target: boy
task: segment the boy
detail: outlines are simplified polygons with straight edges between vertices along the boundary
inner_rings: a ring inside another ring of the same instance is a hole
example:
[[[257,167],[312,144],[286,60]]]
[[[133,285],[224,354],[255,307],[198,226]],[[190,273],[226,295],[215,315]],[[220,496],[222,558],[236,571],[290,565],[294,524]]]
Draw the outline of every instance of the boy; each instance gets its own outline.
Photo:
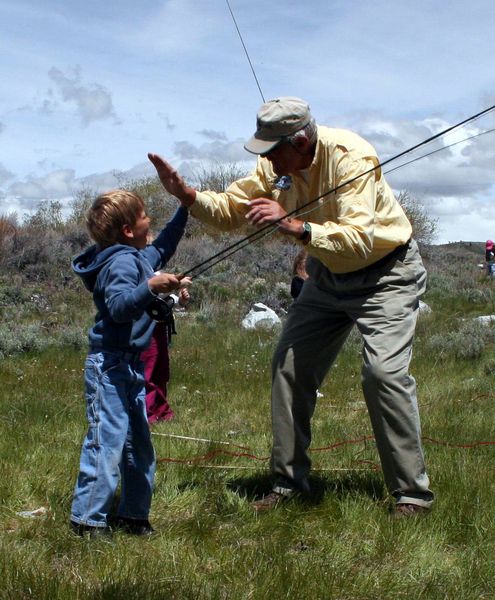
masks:
[[[74,259],[72,266],[92,294],[97,311],[94,324],[89,331],[89,351],[85,366],[85,390],[89,428],[82,447],[79,473],[72,502],[71,527],[76,534],[95,537],[112,532],[109,525],[137,535],[149,535],[154,532],[148,520],[155,469],[155,456],[146,416],[143,365],[139,355],[150,343],[155,321],[145,311],[158,294],[170,292],[190,283],[189,277],[180,281],[178,277],[165,273],[154,275],[154,271],[162,267],[173,254],[184,231],[188,214],[184,206],[179,207],[175,215],[151,245],[147,245],[149,222],[142,197],[124,190],[115,190],[99,196],[87,213],[86,221],[89,232],[96,244]],[[116,518],[109,522],[108,516],[120,478],[121,496]]]

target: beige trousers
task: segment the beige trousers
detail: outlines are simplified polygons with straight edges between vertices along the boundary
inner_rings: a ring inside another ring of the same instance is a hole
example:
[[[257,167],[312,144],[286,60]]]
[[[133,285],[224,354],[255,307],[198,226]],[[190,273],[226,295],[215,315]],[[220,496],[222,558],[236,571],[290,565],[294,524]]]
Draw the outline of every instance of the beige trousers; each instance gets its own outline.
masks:
[[[310,276],[290,311],[273,358],[272,369],[272,415],[273,445],[271,463],[276,480],[274,489],[285,494],[294,489],[308,490],[308,478],[311,462],[307,452],[311,441],[311,419],[316,405],[316,392],[339,352],[352,327],[356,325],[363,339],[362,385],[388,490],[398,503],[412,503],[427,507],[433,502],[423,456],[415,380],[409,373],[413,339],[419,306],[419,296],[425,289],[426,274],[415,241],[411,242],[392,255],[361,271],[342,275],[332,274],[318,259],[309,258],[307,268]]]

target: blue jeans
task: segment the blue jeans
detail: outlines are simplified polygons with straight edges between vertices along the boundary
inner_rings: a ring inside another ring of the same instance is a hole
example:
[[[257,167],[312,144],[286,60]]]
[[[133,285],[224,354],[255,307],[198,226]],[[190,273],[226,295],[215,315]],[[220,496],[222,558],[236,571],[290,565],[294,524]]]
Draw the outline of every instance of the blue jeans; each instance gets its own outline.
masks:
[[[75,489],[70,519],[79,524],[104,527],[120,480],[121,484],[121,497],[117,516],[135,519],[147,519],[150,509],[156,461],[146,414],[143,366],[138,355],[120,352],[89,352],[85,366],[85,390],[89,428],[83,443],[80,461],[80,469]]]

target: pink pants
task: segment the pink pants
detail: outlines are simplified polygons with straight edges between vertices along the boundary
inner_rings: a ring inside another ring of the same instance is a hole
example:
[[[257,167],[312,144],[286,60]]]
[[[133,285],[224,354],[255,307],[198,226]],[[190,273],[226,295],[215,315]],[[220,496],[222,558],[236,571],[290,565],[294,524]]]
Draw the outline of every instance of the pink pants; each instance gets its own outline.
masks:
[[[155,327],[150,346],[146,350],[141,353],[141,359],[144,363],[145,384],[146,394],[146,406],[148,422],[151,423],[161,420],[167,421],[173,418],[174,414],[167,401],[167,384],[170,376],[167,331],[165,323],[157,323]]]

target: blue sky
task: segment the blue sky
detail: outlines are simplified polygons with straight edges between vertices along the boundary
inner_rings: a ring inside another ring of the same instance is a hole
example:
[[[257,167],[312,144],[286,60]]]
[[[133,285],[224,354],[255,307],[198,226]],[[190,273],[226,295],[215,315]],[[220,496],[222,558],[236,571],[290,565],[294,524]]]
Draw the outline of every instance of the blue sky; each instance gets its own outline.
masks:
[[[160,152],[186,174],[213,161],[236,162],[249,170],[254,162],[241,146],[254,131],[256,111],[262,100],[224,0],[143,0],[139,3],[122,0],[106,3],[94,0],[2,0],[0,7],[0,79],[0,213],[26,213],[46,200],[59,200],[66,205],[80,188],[105,189],[116,186],[115,173],[131,176],[152,173],[145,158],[148,151]],[[296,95],[308,100],[318,123],[353,129],[373,142],[382,160],[495,103],[495,68],[495,3],[487,0],[352,1],[328,0],[289,1],[230,0],[266,100],[281,95]],[[488,134],[391,173],[388,179],[396,191],[407,190],[424,203],[429,213],[439,221],[439,242],[495,238],[495,134]],[[495,126],[495,116],[491,114],[443,140],[447,144]]]

